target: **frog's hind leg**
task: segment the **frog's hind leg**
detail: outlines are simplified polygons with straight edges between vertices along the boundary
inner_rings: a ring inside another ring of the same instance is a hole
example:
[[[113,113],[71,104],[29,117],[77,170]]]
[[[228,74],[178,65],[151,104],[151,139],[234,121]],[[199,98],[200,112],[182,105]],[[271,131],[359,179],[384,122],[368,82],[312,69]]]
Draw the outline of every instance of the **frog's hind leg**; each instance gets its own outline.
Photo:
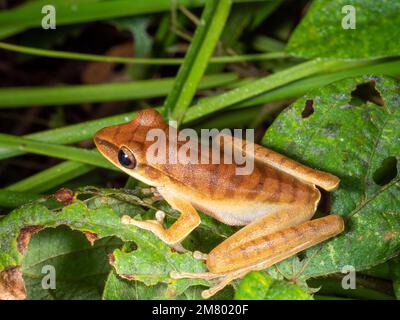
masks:
[[[207,260],[207,266],[210,272],[208,273],[183,273],[175,272],[171,273],[171,277],[176,278],[188,278],[219,279],[219,283],[202,293],[204,298],[208,298],[223,288],[233,280],[241,277],[250,271],[255,270],[262,270],[291,256],[299,252],[336,235],[342,232],[344,228],[343,220],[340,216],[334,215],[330,215],[325,217],[313,220],[272,232],[260,233],[255,237],[250,234],[246,237],[246,232],[256,228],[255,224],[260,224],[258,220],[240,230],[244,230],[243,235],[245,238],[235,246],[228,238],[209,253]]]
[[[279,170],[287,173],[305,182],[314,184],[328,191],[335,189],[339,185],[340,179],[332,174],[314,169],[313,169],[280,154],[263,146],[238,138],[223,134],[220,134],[217,141],[222,146],[234,147],[234,149],[239,150],[259,161],[264,163]]]

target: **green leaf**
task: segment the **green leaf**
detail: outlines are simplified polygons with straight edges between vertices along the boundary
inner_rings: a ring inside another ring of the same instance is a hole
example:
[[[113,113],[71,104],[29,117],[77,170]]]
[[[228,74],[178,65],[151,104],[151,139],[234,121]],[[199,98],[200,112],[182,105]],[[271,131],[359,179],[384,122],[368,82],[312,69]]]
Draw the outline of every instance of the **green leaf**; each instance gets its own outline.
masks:
[[[168,295],[168,285],[161,283],[151,286],[147,286],[139,281],[130,281],[120,278],[115,272],[111,272],[108,277],[106,283],[103,294],[103,299],[108,300],[157,300],[170,298]],[[202,299],[201,292],[204,288],[200,286],[193,286],[185,290],[181,295],[173,297],[174,299],[181,300],[198,300]],[[222,299],[225,298],[233,298],[230,296],[223,296],[221,293],[217,296]]]
[[[184,279],[179,281],[169,278],[169,273],[174,270],[186,271],[187,270],[193,270],[190,272],[206,272],[205,265],[199,261],[195,262],[191,252],[183,253],[171,252],[169,247],[165,246],[160,240],[158,243],[154,242],[150,251],[148,247],[140,247],[132,252],[125,252],[121,250],[115,250],[111,259],[111,262],[118,275],[125,279],[140,281],[149,286],[153,286],[159,283],[166,283],[168,286],[161,293],[163,299],[169,299],[176,298],[185,292],[191,285],[207,285],[209,282],[199,279],[190,280]]]
[[[106,238],[96,241],[92,247],[83,234],[78,232],[74,232],[65,227],[60,227],[56,229],[47,229],[32,237],[26,254],[24,258],[21,270],[26,284],[28,299],[100,299],[103,291],[105,281],[111,269],[107,259],[107,254],[117,247],[121,246],[121,241],[115,238]],[[55,273],[55,289],[44,289],[42,286],[42,279],[47,275],[45,266],[50,266],[54,267]]]
[[[341,271],[344,266],[349,265],[353,266],[358,270],[364,270],[381,263],[400,253],[400,220],[399,185],[400,133],[399,82],[393,79],[379,76],[366,76],[357,78],[344,80],[311,92],[295,102],[293,106],[281,113],[262,140],[264,145],[312,167],[333,173],[342,180],[338,189],[331,193],[332,205],[330,212],[344,216],[346,229],[342,234],[306,251],[306,257],[293,268],[284,267],[296,258],[289,259],[277,266],[287,278],[297,279],[314,277]]]
[[[400,54],[400,46],[399,41],[391,41],[387,39],[398,39],[400,36],[400,1],[349,0],[339,0],[335,1],[325,0],[314,0],[307,14],[300,24],[295,30],[290,38],[286,49],[288,53],[297,56],[311,58],[319,57],[334,58],[363,58],[395,56]],[[343,29],[342,22],[347,13],[346,8],[343,9],[345,13],[342,13],[342,8],[348,5],[354,6],[355,12],[355,29]]]
[[[393,259],[389,262],[391,274],[393,281],[393,289],[397,300],[400,300],[400,256],[397,256],[397,257]]]
[[[76,200],[71,204],[59,210],[51,210],[39,203],[27,205],[13,211],[0,220],[0,272],[6,272],[12,268],[20,268],[24,261],[24,257],[31,235],[45,228],[53,228],[64,224],[73,230],[84,231],[90,241],[111,236],[115,236],[126,242],[133,242],[136,250],[129,252],[115,251],[111,260],[116,269],[125,277],[130,272],[129,276],[141,281],[146,285],[155,285],[161,282],[165,284],[167,288],[165,295],[171,298],[181,294],[192,285],[207,284],[205,281],[184,279],[180,280],[170,279],[169,272],[173,270],[196,272],[205,270],[204,263],[193,258],[191,253],[181,254],[174,252],[166,245],[151,233],[134,227],[121,224],[120,215],[127,214],[136,215],[145,213],[143,207],[152,208],[151,199],[141,190],[127,192],[108,190],[86,189],[78,194],[92,197],[85,201]],[[25,269],[37,276],[39,271],[35,267],[34,257],[28,256]],[[51,251],[56,251],[60,246],[56,244],[40,253],[46,257],[51,256]],[[42,250],[40,246],[34,245],[31,249]],[[32,295],[36,298],[39,294],[33,291]],[[136,263],[130,266],[129,263]],[[62,268],[66,267],[62,263]]]
[[[114,271],[109,274],[107,279],[102,298],[106,300],[146,300],[157,299],[157,297],[162,296],[166,289],[167,285],[161,283],[156,285],[151,286],[147,286],[139,281],[130,281],[120,278]]]
[[[134,56],[140,58],[145,58],[151,54],[153,43],[152,37],[147,30],[151,21],[150,16],[139,16],[135,17],[127,17],[116,19],[112,22],[117,28],[130,31],[132,35],[135,48]],[[132,79],[139,79],[143,78],[146,69],[145,66],[138,66],[133,65],[129,69],[128,73]]]
[[[66,161],[49,168],[39,172],[23,180],[17,182],[5,188],[5,189],[10,191],[25,192],[29,191],[35,194],[43,192],[51,189],[88,172],[94,169],[96,167],[79,162],[71,161]]]
[[[297,285],[282,281],[273,279],[265,273],[257,271],[257,272],[254,271],[247,274],[240,283],[235,293],[235,299],[238,300],[309,300],[313,298],[310,295]]]
[[[394,280],[393,284],[395,295],[398,301],[399,299],[400,301],[400,275],[397,275],[396,279]]]

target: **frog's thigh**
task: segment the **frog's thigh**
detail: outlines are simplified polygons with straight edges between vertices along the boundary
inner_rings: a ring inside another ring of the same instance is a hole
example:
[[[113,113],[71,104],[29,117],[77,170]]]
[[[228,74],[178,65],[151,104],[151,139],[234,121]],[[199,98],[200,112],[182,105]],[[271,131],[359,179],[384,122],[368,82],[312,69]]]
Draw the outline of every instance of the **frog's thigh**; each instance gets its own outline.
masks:
[[[286,205],[267,213],[263,216],[245,226],[225,240],[212,251],[218,251],[221,246],[223,251],[226,250],[233,250],[247,243],[266,235],[301,223],[311,219],[314,214],[315,210],[314,206],[308,206],[308,207],[297,205]]]
[[[336,215],[330,215],[323,218],[307,221],[301,224],[292,226],[272,233],[268,231],[264,233],[258,232],[257,237],[252,236],[250,227],[242,235],[243,239],[238,246],[233,246],[229,238],[211,251],[208,256],[207,261],[208,270],[212,273],[224,273],[244,268],[256,266],[263,262],[263,269],[320,242],[325,240],[343,231],[343,221],[341,217]],[[262,228],[264,223],[261,219],[252,223],[252,229]]]
[[[152,232],[164,242],[170,245],[176,244],[183,240],[188,234],[200,224],[201,220],[196,210],[191,203],[178,198],[171,194],[159,190],[160,193],[167,202],[175,209],[181,212],[180,217],[167,229],[164,228],[160,222],[154,220],[144,221],[138,221],[133,219],[128,216],[124,216],[126,223],[135,225],[140,228],[148,230]]]
[[[328,191],[335,189],[338,185],[340,181],[339,178],[329,173],[313,169],[280,154],[263,146],[238,138],[222,134],[221,133],[218,141],[222,145],[232,146],[232,142],[235,149],[239,149],[245,152],[250,152],[250,156],[254,155],[255,159],[266,164],[289,174],[301,180],[318,186]]]
[[[250,271],[255,270],[262,270],[295,254],[314,245],[338,234],[343,231],[344,227],[343,220],[340,216],[334,215],[330,215],[325,217],[305,222],[299,225],[292,226],[272,233],[260,234],[255,238],[250,235],[238,247],[228,249],[224,242],[211,251],[207,260],[207,265],[210,272],[201,274],[189,273],[175,273],[170,275],[176,278],[203,278],[207,279],[220,278],[220,282],[213,287],[203,292],[203,297],[208,298],[223,288],[233,280],[241,277]],[[254,226],[261,221],[254,221]]]

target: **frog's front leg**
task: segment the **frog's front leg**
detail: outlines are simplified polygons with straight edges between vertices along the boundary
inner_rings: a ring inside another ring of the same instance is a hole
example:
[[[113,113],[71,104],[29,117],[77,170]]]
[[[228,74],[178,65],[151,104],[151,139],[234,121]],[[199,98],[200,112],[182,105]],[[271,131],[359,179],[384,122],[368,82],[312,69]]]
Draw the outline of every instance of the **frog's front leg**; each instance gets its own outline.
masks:
[[[156,219],[158,220],[137,221],[126,215],[121,218],[122,223],[127,224],[131,224],[143,229],[151,231],[164,242],[169,245],[176,246],[181,249],[180,242],[194,229],[200,224],[201,220],[196,210],[191,203],[178,198],[167,192],[159,191],[165,200],[175,209],[181,212],[180,217],[167,229],[163,228],[161,216]]]
[[[273,232],[259,233],[256,238],[251,233],[259,224],[262,229],[264,223],[262,218],[252,223],[240,230],[242,238],[236,246],[231,242],[229,238],[212,250],[207,257],[207,267],[210,272],[204,273],[171,272],[170,276],[175,279],[186,278],[219,279],[219,283],[207,290],[203,291],[202,296],[207,299],[222,289],[232,281],[243,276],[247,273],[253,270],[262,270],[291,256],[299,252],[336,235],[343,231],[344,227],[343,219],[339,216],[335,215],[330,215],[322,218],[304,222],[298,225],[293,226]]]

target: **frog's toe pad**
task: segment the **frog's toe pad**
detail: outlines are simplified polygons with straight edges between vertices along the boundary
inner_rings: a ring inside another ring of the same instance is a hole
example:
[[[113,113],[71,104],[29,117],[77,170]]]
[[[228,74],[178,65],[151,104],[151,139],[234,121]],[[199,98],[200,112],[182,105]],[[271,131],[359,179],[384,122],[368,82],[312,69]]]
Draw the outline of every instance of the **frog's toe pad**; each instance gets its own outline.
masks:
[[[197,250],[193,252],[193,257],[197,260],[207,260],[208,255],[199,251],[198,252]]]
[[[142,221],[136,220],[126,215],[125,215],[121,217],[121,223],[133,225],[143,229],[149,230],[154,232],[156,231],[160,231],[157,229],[163,229],[159,221],[155,220],[150,220]]]
[[[126,215],[125,215],[121,217],[121,223],[124,224],[131,224],[132,219],[133,220],[130,216]]]

